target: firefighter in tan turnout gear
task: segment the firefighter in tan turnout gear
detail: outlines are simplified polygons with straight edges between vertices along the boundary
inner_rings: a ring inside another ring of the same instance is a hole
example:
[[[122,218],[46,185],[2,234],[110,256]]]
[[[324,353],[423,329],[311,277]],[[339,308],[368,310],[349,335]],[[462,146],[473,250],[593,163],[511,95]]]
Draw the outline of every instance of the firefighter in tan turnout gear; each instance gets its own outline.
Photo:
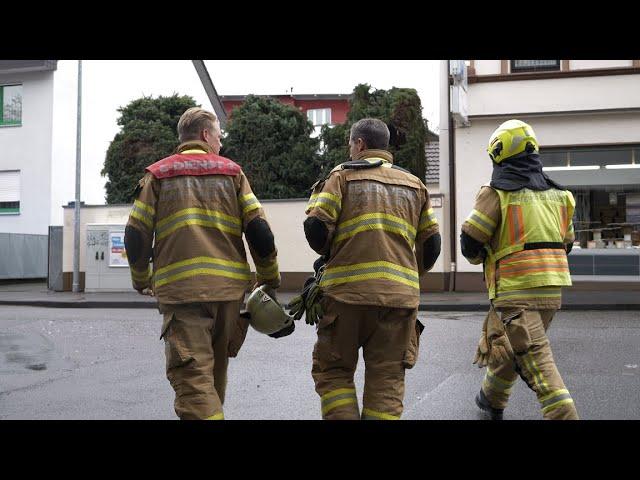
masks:
[[[325,180],[315,185],[306,212],[308,216],[303,225],[309,245],[325,259],[315,263],[319,273],[306,287],[301,297],[292,302],[297,319],[305,309],[308,323],[317,323],[317,340],[313,352],[312,374],[320,400],[322,417],[326,419],[361,419],[394,420],[400,418],[403,407],[405,369],[412,367],[416,361],[421,324],[417,321],[420,274],[432,267],[440,252],[440,236],[426,187],[418,178],[393,164],[393,156],[388,152],[389,130],[383,121],[363,118],[351,127],[349,146],[352,160],[335,167]],[[354,375],[361,346],[365,364],[365,381],[361,414],[354,384]]]
[[[462,226],[461,243],[463,255],[473,264],[483,263],[485,279],[491,303],[491,307],[484,324],[474,363],[487,369],[481,389],[476,398],[477,405],[494,419],[501,419],[518,374],[536,394],[545,419],[578,419],[576,408],[555,364],[546,332],[555,312],[561,307],[561,287],[571,285],[567,256],[574,240],[572,220],[575,202],[570,192],[547,177],[542,171],[537,138],[531,126],[518,120],[509,120],[498,127],[489,139],[488,153],[493,162],[493,173],[490,185],[481,187],[474,208]]]
[[[138,191],[125,232],[125,242],[134,288],[143,294],[151,290],[157,298],[160,311],[164,317],[161,333],[165,343],[167,377],[175,391],[175,412],[182,419],[222,419],[227,377],[228,357],[235,356],[246,334],[248,322],[240,317],[240,304],[252,278],[242,238],[243,232],[256,265],[257,283],[274,289],[279,287],[280,278],[273,236],[260,204],[240,167],[232,161],[218,155],[221,147],[219,123],[214,114],[199,108],[191,108],[184,113],[177,124],[181,143],[174,154],[151,165],[139,184]]]

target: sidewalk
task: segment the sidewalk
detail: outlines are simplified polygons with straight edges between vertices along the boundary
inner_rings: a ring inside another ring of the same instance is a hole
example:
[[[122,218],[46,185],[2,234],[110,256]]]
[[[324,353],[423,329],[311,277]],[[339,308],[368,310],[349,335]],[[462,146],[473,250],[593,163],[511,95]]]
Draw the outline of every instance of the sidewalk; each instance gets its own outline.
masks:
[[[135,292],[109,293],[88,293],[56,292],[49,291],[44,283],[35,283],[0,284],[0,305],[27,306],[54,308],[157,308],[156,298],[140,295]],[[640,310],[640,292],[628,290],[592,291],[573,291],[568,287],[563,294],[563,310]],[[485,292],[434,292],[432,293],[422,293],[419,310],[424,311],[487,311],[489,304]],[[279,292],[277,297],[281,303],[288,303],[298,292]]]

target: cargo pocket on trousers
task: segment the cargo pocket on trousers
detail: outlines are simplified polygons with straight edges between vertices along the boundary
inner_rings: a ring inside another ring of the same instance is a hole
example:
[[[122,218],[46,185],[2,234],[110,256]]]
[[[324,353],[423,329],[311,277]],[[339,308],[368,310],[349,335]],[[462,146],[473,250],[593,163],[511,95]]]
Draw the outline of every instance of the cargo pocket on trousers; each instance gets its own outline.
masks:
[[[515,354],[519,354],[521,355],[528,352],[532,345],[531,337],[528,328],[526,316],[528,312],[524,311],[519,312],[505,323],[505,327],[508,339]]]
[[[322,369],[331,363],[340,360],[341,356],[338,350],[335,335],[335,323],[339,316],[334,313],[325,313],[320,320],[317,326],[317,340],[313,352],[314,362],[318,362]]]
[[[404,355],[403,364],[406,369],[411,369],[416,364],[419,352],[419,341],[421,334],[424,329],[424,325],[417,319],[416,319],[414,328],[412,330],[410,335],[409,344],[406,350]]]
[[[165,344],[166,366],[167,370],[184,366],[193,360],[194,358],[190,351],[186,348],[174,330],[171,328],[175,319],[175,315],[172,314],[165,322],[162,329],[161,339],[164,339]]]
[[[232,358],[236,357],[245,340],[249,325],[249,319],[247,315],[239,314],[238,319],[233,323],[229,337],[228,350],[228,357]]]

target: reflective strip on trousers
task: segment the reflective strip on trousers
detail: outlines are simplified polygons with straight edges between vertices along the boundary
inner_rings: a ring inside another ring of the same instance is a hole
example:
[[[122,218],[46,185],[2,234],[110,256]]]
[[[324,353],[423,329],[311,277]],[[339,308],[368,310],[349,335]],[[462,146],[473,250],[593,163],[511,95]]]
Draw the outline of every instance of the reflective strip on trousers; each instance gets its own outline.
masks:
[[[364,408],[362,414],[362,420],[399,420],[401,417],[381,412],[366,408]]]
[[[511,382],[503,379],[494,374],[488,367],[483,383],[486,388],[498,393],[506,394],[506,395],[510,394],[514,385],[517,381],[517,379]]]
[[[333,219],[337,219],[341,211],[341,201],[340,197],[330,193],[326,192],[322,192],[318,194],[312,194],[309,200],[307,207],[307,211],[317,206],[323,209],[332,216]]]
[[[245,215],[249,212],[255,209],[261,208],[261,205],[258,200],[253,193],[250,193],[245,195],[238,198],[242,211],[243,215]]]
[[[437,220],[435,216],[433,208],[429,208],[421,213],[421,216],[419,222],[418,228],[418,232],[424,231],[430,227],[437,224]]]
[[[553,392],[546,396],[539,399],[541,406],[542,412],[546,413],[564,404],[573,403],[573,401],[567,389],[560,389]]]
[[[212,275],[247,281],[251,279],[249,263],[243,263],[224,260],[211,257],[196,257],[191,259],[174,263],[157,270],[154,279],[155,286],[159,287],[166,284],[183,279],[199,275]]]
[[[523,361],[524,365],[529,372],[535,384],[538,388],[537,392],[538,396],[545,395],[549,393],[549,387],[542,373],[538,367],[534,359],[532,354],[529,352],[521,357]]]
[[[207,420],[224,420],[224,416],[223,412],[220,412],[206,418],[204,419]]]
[[[351,388],[343,388],[331,391],[321,396],[321,401],[322,415],[325,415],[332,410],[340,406],[357,403],[356,389]]]
[[[180,228],[191,225],[197,225],[207,227],[212,227],[225,232],[238,236],[242,236],[241,221],[239,218],[231,216],[219,211],[196,208],[187,208],[179,211],[159,221],[156,226],[156,234],[158,240],[162,239]]]
[[[398,234],[404,237],[412,247],[415,241],[416,230],[413,226],[401,218],[391,215],[379,212],[364,214],[349,220],[338,225],[335,233],[334,244],[354,236],[363,231],[376,230],[383,230]]]
[[[394,281],[411,287],[419,290],[419,276],[417,271],[388,262],[384,261],[369,262],[330,268],[326,269],[324,274],[320,282],[320,286],[328,286],[354,282],[371,280],[376,279],[384,279]]]

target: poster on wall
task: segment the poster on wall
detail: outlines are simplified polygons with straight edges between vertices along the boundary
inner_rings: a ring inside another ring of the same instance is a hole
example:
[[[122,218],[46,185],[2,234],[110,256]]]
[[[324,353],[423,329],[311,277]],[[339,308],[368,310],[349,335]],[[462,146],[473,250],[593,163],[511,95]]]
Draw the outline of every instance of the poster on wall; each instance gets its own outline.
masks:
[[[109,237],[109,267],[129,267],[128,263],[124,243],[124,231],[120,232],[110,232]]]

